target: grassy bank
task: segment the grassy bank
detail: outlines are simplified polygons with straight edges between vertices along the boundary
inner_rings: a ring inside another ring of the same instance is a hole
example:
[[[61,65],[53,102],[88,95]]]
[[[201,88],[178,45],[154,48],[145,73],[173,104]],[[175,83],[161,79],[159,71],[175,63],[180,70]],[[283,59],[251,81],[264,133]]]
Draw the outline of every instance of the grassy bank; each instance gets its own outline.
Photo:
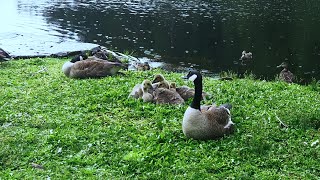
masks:
[[[178,85],[193,85],[180,79],[181,74],[163,72],[159,70],[140,72],[126,71],[125,75],[98,79],[75,80],[65,77],[61,70],[61,66],[67,60],[51,59],[33,59],[29,60],[13,61],[0,64],[0,86],[1,90],[0,107],[0,179],[42,179],[50,177],[52,179],[92,179],[107,178],[120,179],[129,178],[162,179],[248,178],[265,179],[317,179],[320,175],[320,103],[319,86],[309,86],[291,85],[281,82],[269,82],[246,79],[238,79],[231,81],[220,81],[209,78],[204,78],[204,90],[212,94],[214,98],[204,103],[210,104],[214,101],[218,104],[229,102],[233,104],[232,115],[237,129],[235,134],[216,141],[198,141],[187,139],[183,135],[181,125],[183,114],[189,103],[182,106],[157,105],[126,98],[132,87],[146,78],[152,79],[153,75],[160,72],[171,81],[176,81]],[[286,129],[278,125],[281,120],[287,127]]]

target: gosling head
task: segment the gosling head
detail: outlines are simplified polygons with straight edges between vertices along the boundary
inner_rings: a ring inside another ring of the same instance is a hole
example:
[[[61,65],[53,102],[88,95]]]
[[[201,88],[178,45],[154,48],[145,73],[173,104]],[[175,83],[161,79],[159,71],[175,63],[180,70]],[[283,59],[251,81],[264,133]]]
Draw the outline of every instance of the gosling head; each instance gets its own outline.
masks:
[[[176,83],[175,82],[171,82],[170,85],[170,89],[173,88],[171,89],[176,89]]]
[[[148,91],[148,90],[153,88],[152,85],[151,81],[147,80],[144,80],[142,84],[143,89],[145,92]]]
[[[159,74],[155,75],[155,76],[152,82],[153,83],[161,82],[165,80],[163,75]]]
[[[155,87],[159,88],[162,88],[169,89],[170,87],[169,83],[166,81],[161,81],[156,83],[154,83],[158,85]]]

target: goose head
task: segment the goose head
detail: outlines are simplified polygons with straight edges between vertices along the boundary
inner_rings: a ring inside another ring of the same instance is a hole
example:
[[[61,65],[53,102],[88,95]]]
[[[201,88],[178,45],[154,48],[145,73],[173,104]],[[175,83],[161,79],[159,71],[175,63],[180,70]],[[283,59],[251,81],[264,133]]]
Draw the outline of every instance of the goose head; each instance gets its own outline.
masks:
[[[81,61],[86,59],[89,57],[85,54],[81,54],[79,55],[78,55],[74,57],[69,61],[64,63],[63,67],[62,65],[62,70],[65,75],[68,76],[69,76],[71,68],[74,64],[75,63],[79,61]]]
[[[196,82],[201,82],[202,80],[202,74],[201,76],[200,72],[192,70],[193,71],[189,71],[189,73],[185,76],[181,78],[189,80],[195,83]]]
[[[78,55],[72,58],[70,62],[74,63],[78,61],[81,61],[89,58],[88,57],[86,54],[81,54],[79,55]]]
[[[282,62],[281,64],[277,66],[277,68],[281,68],[288,69],[288,65],[289,66],[287,62]]]

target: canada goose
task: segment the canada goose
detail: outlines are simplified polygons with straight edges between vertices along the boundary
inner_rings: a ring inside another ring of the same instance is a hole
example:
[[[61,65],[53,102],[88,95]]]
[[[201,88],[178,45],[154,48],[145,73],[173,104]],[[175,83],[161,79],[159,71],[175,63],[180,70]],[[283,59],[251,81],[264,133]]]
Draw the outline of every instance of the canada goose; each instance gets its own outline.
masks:
[[[294,77],[293,73],[290,72],[288,68],[288,63],[284,62],[283,62],[278,66],[277,67],[277,68],[281,68],[282,66],[283,70],[280,72],[279,77],[280,79],[288,83],[292,83],[294,78]]]
[[[120,69],[123,69],[127,67],[124,64],[115,62],[110,62],[105,60],[101,60],[97,58],[91,59],[93,58],[89,57],[86,59],[84,58],[87,58],[81,55],[71,59],[71,61],[67,62],[63,65],[62,70],[67,77],[74,78],[98,78],[113,75],[117,73]]]
[[[171,83],[170,85],[170,89],[164,88],[155,88],[153,94],[154,98],[154,102],[156,102],[158,104],[183,104],[184,102],[183,98],[176,92],[175,87],[175,83]],[[158,82],[161,83],[163,82]]]
[[[183,133],[189,138],[200,140],[216,139],[232,133],[234,129],[234,124],[231,120],[231,116],[230,111],[227,106],[210,106],[206,108],[201,108],[200,104],[202,91],[202,76],[199,72],[195,71],[190,71],[186,77],[184,77],[194,82],[195,92],[193,100],[191,104],[187,109],[184,114],[182,125]]]
[[[155,75],[155,76],[152,82],[154,84],[160,82],[160,85],[159,83],[158,88],[164,88],[169,89],[170,83],[166,80],[165,79],[163,75],[159,74]]]
[[[0,61],[1,63],[5,61],[7,61],[11,58],[10,55],[1,48],[0,49]]]
[[[142,96],[143,102],[151,102],[153,101],[153,97],[152,92],[153,90],[151,82],[148,80],[144,80],[142,84],[142,92],[143,92]]]

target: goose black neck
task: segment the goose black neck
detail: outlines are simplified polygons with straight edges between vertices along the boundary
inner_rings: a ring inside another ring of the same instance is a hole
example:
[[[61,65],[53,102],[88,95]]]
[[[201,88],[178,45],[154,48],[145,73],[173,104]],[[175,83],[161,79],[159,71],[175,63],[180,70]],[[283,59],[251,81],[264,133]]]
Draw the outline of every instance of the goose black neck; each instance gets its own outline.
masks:
[[[197,75],[199,76],[194,80],[195,92],[193,100],[190,106],[192,108],[200,110],[200,103],[202,96],[202,77],[201,75]]]

